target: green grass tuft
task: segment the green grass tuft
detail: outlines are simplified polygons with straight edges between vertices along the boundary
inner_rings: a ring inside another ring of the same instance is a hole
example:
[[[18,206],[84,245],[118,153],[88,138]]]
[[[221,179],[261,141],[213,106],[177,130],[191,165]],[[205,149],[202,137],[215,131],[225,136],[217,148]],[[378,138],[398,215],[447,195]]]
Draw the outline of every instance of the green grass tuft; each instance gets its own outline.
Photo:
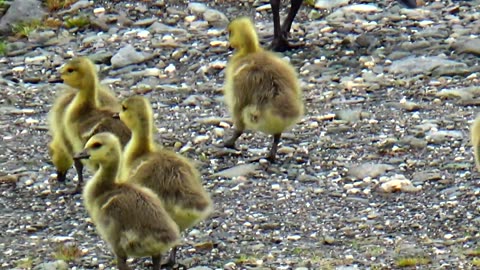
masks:
[[[397,267],[409,267],[422,265],[426,265],[430,263],[430,260],[426,258],[422,257],[402,257],[404,258],[400,258],[396,259],[395,263]]]
[[[20,37],[28,37],[31,33],[41,27],[41,22],[37,20],[33,20],[35,21],[28,22],[24,22],[16,24],[12,26],[12,32],[16,35]]]
[[[50,11],[58,11],[56,10],[67,8],[79,0],[46,0],[46,6],[49,12]]]
[[[67,19],[65,22],[65,26],[68,28],[83,28],[89,25],[90,25],[90,21],[89,17],[85,15],[80,15],[82,16],[78,16],[71,18]]]
[[[33,267],[33,263],[34,263],[32,258],[31,257],[27,257],[16,261],[15,264],[16,264],[16,268],[25,269],[31,269]]]
[[[53,255],[55,259],[60,260],[62,260],[66,262],[73,261],[78,258],[81,257],[82,253],[78,246],[76,244],[70,243],[66,243],[64,244],[60,244]]]
[[[7,43],[5,41],[1,40],[0,41],[0,56],[4,56],[6,54],[7,50]]]

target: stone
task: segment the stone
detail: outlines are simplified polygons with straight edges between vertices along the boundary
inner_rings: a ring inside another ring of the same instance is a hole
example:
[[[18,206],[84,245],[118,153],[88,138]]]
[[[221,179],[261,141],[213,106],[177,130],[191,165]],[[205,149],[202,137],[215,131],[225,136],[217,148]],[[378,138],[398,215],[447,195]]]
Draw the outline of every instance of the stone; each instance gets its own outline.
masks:
[[[387,171],[395,169],[394,168],[394,166],[387,164],[382,164],[366,163],[364,164],[351,166],[349,169],[348,174],[353,177],[359,179],[363,179],[367,177],[375,178],[376,177],[381,175]]]
[[[146,27],[151,25],[157,21],[159,19],[155,18],[149,18],[145,19],[139,20],[133,23],[134,26],[139,26]]]
[[[408,57],[394,61],[388,70],[391,73],[398,74],[415,75],[423,73],[424,74],[428,74],[432,72],[436,69],[442,67],[448,69],[463,68],[467,68],[467,64],[458,61],[450,60],[445,57],[437,56],[412,56]]]
[[[144,53],[138,51],[130,44],[120,49],[111,59],[112,67],[115,68],[119,68],[127,66],[133,64],[137,64],[143,62],[148,58]]]
[[[346,5],[350,4],[349,3],[349,0],[317,0],[315,3],[315,8],[320,9],[331,9]]]
[[[35,270],[66,270],[68,269],[68,265],[65,261],[61,260],[56,260],[58,261],[50,262],[45,262],[40,264],[33,268]]]
[[[470,39],[465,41],[456,43],[453,47],[460,53],[469,53],[474,54],[480,56],[480,39]]]
[[[244,164],[232,167],[221,171],[214,174],[213,176],[217,176],[229,178],[241,176],[244,176],[254,172],[256,169],[257,171],[258,166],[257,164],[253,164],[249,163],[251,164]]]
[[[11,33],[12,27],[16,24],[24,22],[31,22],[36,20],[41,21],[46,14],[46,13],[42,7],[41,1],[35,0],[14,0],[11,4],[5,15],[0,19],[0,34],[6,34]]]
[[[217,10],[213,9],[207,9],[203,14],[204,19],[211,25],[214,27],[223,28],[227,27],[229,21],[225,14]]]
[[[148,29],[150,32],[155,33],[164,34],[169,33],[179,35],[186,35],[187,33],[187,31],[185,29],[177,28],[158,22],[154,22]]]
[[[202,3],[193,2],[188,4],[188,10],[192,13],[197,15],[201,15],[202,14],[208,9],[207,5],[206,5]]]

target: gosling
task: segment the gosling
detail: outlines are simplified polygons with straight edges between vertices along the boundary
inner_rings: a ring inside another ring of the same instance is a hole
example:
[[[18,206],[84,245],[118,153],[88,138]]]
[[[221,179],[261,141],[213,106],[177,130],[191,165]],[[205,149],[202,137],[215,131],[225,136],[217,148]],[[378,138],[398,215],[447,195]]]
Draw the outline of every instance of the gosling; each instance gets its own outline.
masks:
[[[91,180],[86,183],[83,193],[84,204],[101,237],[110,245],[117,259],[117,265],[120,270],[131,269],[126,262],[128,256],[135,257],[152,256],[153,270],[160,270],[161,264],[161,255],[178,242],[180,235],[178,227],[167,213],[158,197],[150,189],[127,183],[118,183],[117,176],[121,162],[121,146],[117,137],[110,133],[99,133],[90,138],[87,142],[83,151],[75,156],[75,159],[88,159],[99,168]]]
[[[66,181],[66,175],[69,169],[73,164],[73,156],[74,154],[72,146],[65,136],[65,129],[63,124],[63,120],[67,106],[71,103],[77,93],[77,89],[69,87],[62,92],[55,100],[48,115],[49,132],[52,138],[48,146],[51,159],[56,169],[57,181],[62,182]],[[118,100],[107,87],[100,86],[98,92],[100,105],[110,108],[116,111],[120,111],[120,104]]]
[[[166,210],[182,231],[193,226],[208,216],[212,209],[212,201],[202,185],[199,173],[187,158],[159,146],[153,141],[153,115],[150,102],[146,98],[139,96],[134,96],[122,101],[122,110],[119,115],[120,119],[132,130],[132,138],[126,146],[123,155],[124,161],[121,176],[129,181],[152,189],[164,203]],[[175,265],[176,257],[176,246],[170,254],[167,266]]]
[[[79,57],[73,59],[69,62],[60,70],[61,76],[66,84],[79,90],[78,91],[71,103],[67,107],[63,121],[66,137],[72,146],[74,152],[78,152],[82,150],[85,143],[91,136],[101,132],[112,132],[119,138],[122,145],[124,145],[129,141],[131,133],[129,129],[119,120],[112,117],[117,113],[113,110],[109,110],[108,108],[100,107],[98,95],[98,87],[99,83],[97,73],[93,62],[86,57]],[[83,164],[77,160],[74,164],[77,170],[78,176],[78,183],[76,191],[79,191],[81,183],[83,182]],[[87,166],[91,169],[96,170],[97,168],[86,161]]]
[[[253,23],[248,17],[242,17],[232,21],[228,26],[230,46],[234,48],[235,52],[227,64],[224,91],[225,100],[233,118],[235,129],[232,137],[225,141],[224,145],[229,148],[235,148],[235,142],[243,133],[245,129],[251,129],[273,135],[273,142],[267,159],[274,163],[281,135],[286,129],[294,125],[303,114],[304,109],[298,77],[292,65],[273,53],[261,48],[258,39]]]

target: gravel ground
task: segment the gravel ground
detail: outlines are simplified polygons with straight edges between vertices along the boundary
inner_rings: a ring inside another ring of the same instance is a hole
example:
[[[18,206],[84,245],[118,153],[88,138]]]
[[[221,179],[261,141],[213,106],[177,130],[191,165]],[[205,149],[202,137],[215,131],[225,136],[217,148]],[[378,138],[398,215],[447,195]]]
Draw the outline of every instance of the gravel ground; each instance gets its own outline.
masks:
[[[283,136],[277,164],[270,164],[263,160],[252,164],[248,161],[266,154],[272,139],[260,133],[247,133],[237,142],[241,152],[222,149],[223,138],[232,132],[231,123],[222,100],[223,69],[231,53],[226,45],[223,16],[204,21],[198,7],[186,1],[115,1],[97,1],[78,10],[50,15],[62,21],[83,13],[93,21],[87,28],[40,29],[26,37],[8,37],[8,54],[0,59],[0,125],[1,129],[0,176],[0,265],[1,269],[24,268],[47,269],[112,269],[115,264],[112,254],[97,234],[83,207],[80,195],[65,195],[63,191],[74,186],[76,179],[71,169],[68,185],[57,183],[47,152],[48,134],[45,118],[54,98],[61,89],[56,68],[75,55],[91,55],[99,64],[104,83],[110,85],[121,98],[140,93],[153,101],[159,141],[196,161],[215,203],[215,213],[185,236],[179,254],[180,262],[198,269],[397,269],[402,258],[416,259],[418,265],[411,269],[474,269],[478,261],[479,183],[468,138],[468,129],[479,103],[480,1],[432,2],[417,10],[402,9],[393,1],[350,1],[349,5],[325,12],[304,6],[294,24],[291,39],[306,42],[304,49],[285,53],[299,72],[303,84],[306,113],[301,122]],[[267,44],[272,36],[271,12],[246,1],[202,1],[229,19],[239,15],[255,16],[261,39]],[[387,183],[409,183],[393,193],[384,190]],[[150,264],[149,260],[137,259],[129,262],[139,270]],[[125,53],[136,56],[133,63],[117,61]],[[378,9],[365,12],[372,5]],[[129,44],[138,50],[132,53]],[[357,6],[361,2],[370,6]]]

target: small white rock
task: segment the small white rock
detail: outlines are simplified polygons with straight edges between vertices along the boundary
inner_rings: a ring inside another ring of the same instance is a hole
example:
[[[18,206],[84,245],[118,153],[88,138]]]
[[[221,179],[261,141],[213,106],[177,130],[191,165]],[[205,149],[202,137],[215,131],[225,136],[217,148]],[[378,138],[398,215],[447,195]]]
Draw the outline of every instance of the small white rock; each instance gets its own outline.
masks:
[[[26,120],[25,118],[25,123],[28,124],[38,124],[39,122],[39,120],[31,118],[27,118]]]
[[[222,128],[215,128],[214,131],[215,136],[219,137],[223,137],[224,135],[224,129]]]
[[[279,150],[278,148],[278,153],[283,154],[290,154],[295,152],[295,148],[286,146],[281,147]]]
[[[104,13],[105,13],[105,8],[101,7],[97,8],[96,7],[93,11],[94,14],[96,15],[100,15]]]
[[[25,68],[24,66],[19,66],[21,67],[16,67],[12,68],[12,72],[17,73],[24,72]]]
[[[219,29],[210,29],[207,31],[207,35],[212,36],[221,36],[223,33],[223,31]]]
[[[189,15],[191,16],[186,16],[184,20],[186,21],[184,22],[190,23],[196,20],[196,16],[194,15]]]
[[[302,238],[301,237],[300,235],[290,235],[292,236],[287,236],[287,240],[291,240],[296,241]]]
[[[271,186],[272,190],[280,190],[281,189],[279,184],[272,184],[272,188]]]
[[[222,121],[219,123],[219,126],[226,129],[226,128],[230,128],[231,127],[229,123]]]
[[[208,135],[198,135],[200,136],[196,136],[193,140],[193,143],[196,144],[198,144],[206,141],[210,138],[209,137]]]
[[[42,55],[40,56],[32,57],[28,57],[25,59],[25,63],[28,64],[39,63],[44,62],[47,58],[46,56]]]
[[[150,32],[146,30],[142,30],[142,31],[137,32],[137,37],[144,38],[148,38],[150,36]]]
[[[260,12],[261,11],[266,11],[271,9],[271,5],[269,4],[264,4],[266,5],[262,5],[256,8],[256,11]]]
[[[210,46],[215,47],[226,47],[228,46],[228,42],[227,41],[223,41],[215,40],[210,42]]]
[[[176,67],[172,64],[170,64],[165,68],[165,72],[168,73],[172,73],[176,71]]]
[[[155,77],[160,75],[161,73],[160,69],[156,68],[148,68],[144,70],[143,76],[153,76]]]

